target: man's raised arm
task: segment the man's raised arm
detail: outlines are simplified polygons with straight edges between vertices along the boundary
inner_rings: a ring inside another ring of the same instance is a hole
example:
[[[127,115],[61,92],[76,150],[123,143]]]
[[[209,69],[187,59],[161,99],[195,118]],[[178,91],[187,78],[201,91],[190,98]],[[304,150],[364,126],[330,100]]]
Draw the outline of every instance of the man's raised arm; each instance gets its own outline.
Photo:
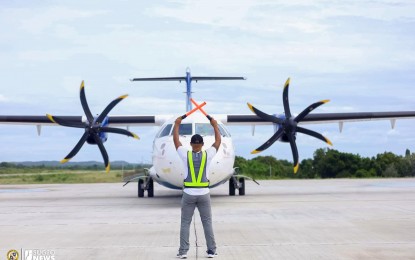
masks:
[[[175,121],[174,127],[173,130],[173,139],[175,146],[176,150],[182,145],[179,139],[179,129],[182,119],[182,117],[178,117]]]
[[[213,118],[210,121],[210,122],[214,129],[215,137],[215,141],[212,146],[215,147],[215,148],[217,152],[221,143],[221,135],[219,130],[217,121]]]

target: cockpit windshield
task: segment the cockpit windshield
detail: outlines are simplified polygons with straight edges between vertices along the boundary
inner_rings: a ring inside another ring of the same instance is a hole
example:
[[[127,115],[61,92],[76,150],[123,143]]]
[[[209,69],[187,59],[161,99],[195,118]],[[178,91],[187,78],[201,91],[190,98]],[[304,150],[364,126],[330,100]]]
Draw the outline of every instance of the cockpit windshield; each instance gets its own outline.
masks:
[[[195,126],[195,133],[204,136],[210,135],[214,135],[214,133],[213,129],[211,125],[206,123],[196,123]]]
[[[214,135],[214,131],[212,126],[208,123],[196,123],[195,126],[195,133],[204,136],[212,136]],[[220,133],[222,136],[229,137],[229,135],[227,131],[220,125],[219,126],[218,124]]]
[[[204,136],[212,136],[214,135],[214,131],[212,126],[208,123],[195,123],[195,133]],[[193,135],[192,126],[191,122],[186,124],[181,124],[179,128],[179,135]],[[172,135],[172,130],[173,126],[172,124],[168,124],[162,129],[160,131],[157,135],[157,137],[162,137],[170,135]],[[219,124],[218,126],[219,128],[220,134],[225,137],[230,137],[229,133],[223,126]]]
[[[161,130],[157,136],[158,137],[163,137],[169,135],[170,132],[172,127],[172,124],[169,124],[167,125]]]
[[[192,124],[181,124],[179,128],[179,135],[192,135]]]

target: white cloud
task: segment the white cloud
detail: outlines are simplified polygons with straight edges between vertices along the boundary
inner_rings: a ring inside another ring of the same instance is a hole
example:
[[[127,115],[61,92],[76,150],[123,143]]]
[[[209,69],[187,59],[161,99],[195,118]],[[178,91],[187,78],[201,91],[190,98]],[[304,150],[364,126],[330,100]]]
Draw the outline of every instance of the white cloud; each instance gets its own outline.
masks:
[[[329,17],[338,16],[348,16],[363,17],[372,19],[389,21],[394,20],[400,20],[414,17],[415,3],[412,1],[400,1],[400,2],[388,0],[382,1],[340,1],[331,5],[327,5],[322,10],[322,15]]]
[[[6,103],[7,101],[8,103],[8,99],[6,98],[7,97],[1,94],[0,95],[0,102]]]
[[[290,1],[289,5],[285,2],[263,1],[203,1],[179,1],[174,7],[158,6],[152,9],[152,14],[172,18],[185,22],[216,27],[226,27],[249,32],[266,36],[270,33],[283,33],[294,29],[305,32],[322,32],[326,26],[322,25],[315,19],[311,19],[307,16],[292,17],[290,13],[284,10],[303,6],[308,7],[311,5],[302,3],[302,1]]]
[[[22,61],[43,62],[49,62],[53,61],[66,60],[77,52],[70,50],[63,50],[55,49],[53,50],[35,50],[23,51],[17,54],[17,58]]]
[[[176,5],[168,7],[164,6],[159,6],[153,9],[155,15],[172,18],[189,24],[210,26],[202,29],[209,33],[212,28],[225,27],[236,31],[229,31],[229,34],[237,36],[252,33],[262,38],[262,45],[254,44],[258,39],[243,38],[244,41],[229,45],[217,48],[221,44],[215,43],[216,37],[209,37],[212,42],[205,42],[207,46],[202,46],[202,49],[213,49],[207,53],[224,58],[219,64],[226,66],[226,61],[235,59],[243,63],[256,62],[260,60],[270,62],[276,65],[289,66],[295,69],[308,71],[313,70],[337,72],[364,70],[376,68],[396,68],[398,60],[409,64],[413,63],[413,55],[408,55],[413,50],[401,48],[389,49],[382,38],[390,37],[379,32],[378,39],[371,39],[371,35],[358,33],[346,32],[341,27],[337,30],[338,23],[335,18],[350,17],[351,26],[360,27],[355,17],[368,18],[387,21],[397,19],[414,18],[414,12],[407,11],[413,9],[414,4],[396,4],[392,2],[385,1],[378,4],[371,2],[360,2],[355,4],[351,2],[328,3],[324,1],[315,1],[311,4],[307,1],[282,2],[232,1],[225,2],[221,1],[179,1]],[[245,53],[245,57],[236,57],[231,53]],[[196,46],[186,46],[188,50],[197,49]],[[227,36],[220,35],[219,40]],[[389,55],[392,50],[396,55]],[[387,54],[391,58],[385,59]]]
[[[90,11],[86,11],[86,10],[70,8],[62,6],[49,6],[51,7],[35,8],[12,8],[4,9],[1,13],[4,18],[13,23],[18,24],[19,27],[24,30],[34,34],[38,34],[43,32],[51,27],[58,25],[60,26],[59,22],[65,22],[70,21],[102,15],[108,12],[100,10]]]

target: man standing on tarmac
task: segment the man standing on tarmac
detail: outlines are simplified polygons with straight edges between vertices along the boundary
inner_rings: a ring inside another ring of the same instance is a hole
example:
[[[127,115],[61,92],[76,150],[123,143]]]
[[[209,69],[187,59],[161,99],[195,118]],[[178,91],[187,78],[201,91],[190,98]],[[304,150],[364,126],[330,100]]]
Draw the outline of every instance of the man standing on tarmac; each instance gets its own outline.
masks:
[[[205,151],[202,151],[203,144],[203,137],[198,134],[192,135],[190,144],[193,151],[189,151],[183,147],[179,139],[179,128],[183,117],[178,117],[175,122],[173,133],[173,140],[177,151],[185,166],[185,173],[183,194],[181,204],[181,217],[180,240],[180,247],[177,257],[183,259],[187,258],[187,252],[189,249],[189,238],[190,226],[195,208],[198,208],[203,226],[207,247],[207,253],[209,258],[217,257],[216,249],[216,245],[213,231],[212,222],[211,203],[209,189],[209,178],[208,173],[209,165],[218,150],[221,143],[221,136],[218,128],[218,124],[216,120],[211,117],[210,122],[214,129],[215,137],[215,143]]]

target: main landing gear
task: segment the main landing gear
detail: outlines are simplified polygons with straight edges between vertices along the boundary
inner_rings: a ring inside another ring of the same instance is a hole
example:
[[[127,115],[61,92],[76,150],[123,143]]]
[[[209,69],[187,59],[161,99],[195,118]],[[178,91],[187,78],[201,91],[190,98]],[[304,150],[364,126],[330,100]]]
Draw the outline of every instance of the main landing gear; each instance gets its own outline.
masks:
[[[248,179],[253,181],[257,184],[259,185],[259,183],[255,180],[254,179],[247,176],[242,175],[238,174],[234,174],[229,180],[229,195],[231,196],[235,196],[235,190],[238,190],[240,196],[246,195],[245,194],[245,180]]]
[[[245,195],[245,178],[238,178],[234,176],[232,176],[229,180],[229,195],[231,196],[235,196],[235,190],[237,189],[238,191],[241,196]]]

